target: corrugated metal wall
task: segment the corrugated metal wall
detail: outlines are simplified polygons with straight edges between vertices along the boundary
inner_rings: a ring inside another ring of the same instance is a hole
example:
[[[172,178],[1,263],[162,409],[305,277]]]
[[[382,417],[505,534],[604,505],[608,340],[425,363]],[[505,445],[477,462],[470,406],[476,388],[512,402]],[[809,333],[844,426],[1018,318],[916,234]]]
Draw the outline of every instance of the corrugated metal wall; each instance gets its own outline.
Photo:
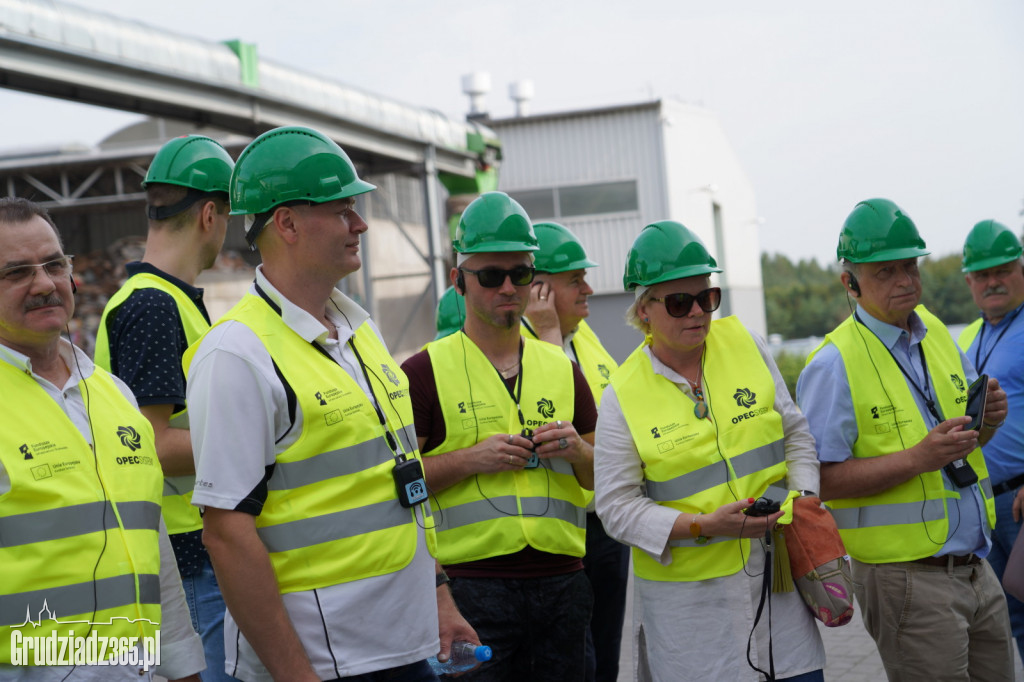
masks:
[[[555,218],[576,233],[586,246],[589,256],[602,265],[588,273],[588,281],[598,294],[622,292],[622,275],[626,253],[636,235],[645,223],[644,216],[665,217],[666,207],[660,126],[660,104],[652,103],[646,106],[557,117],[499,121],[491,123],[503,142],[504,160],[500,174],[500,189],[510,192],[604,182],[636,180],[639,210],[595,216]]]

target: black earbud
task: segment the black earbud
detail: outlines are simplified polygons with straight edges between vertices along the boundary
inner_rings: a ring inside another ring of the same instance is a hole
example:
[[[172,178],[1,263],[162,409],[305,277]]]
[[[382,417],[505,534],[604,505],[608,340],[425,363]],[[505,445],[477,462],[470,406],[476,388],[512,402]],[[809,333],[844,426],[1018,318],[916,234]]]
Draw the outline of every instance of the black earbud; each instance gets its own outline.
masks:
[[[76,283],[73,275],[70,276],[70,277],[72,292],[73,294],[77,293],[77,285]]]
[[[861,295],[861,291],[859,283],[855,275],[851,272],[849,272],[849,277],[848,286],[850,291],[859,297]]]
[[[455,285],[458,293],[464,296],[465,290],[465,284],[464,273],[459,269]]]

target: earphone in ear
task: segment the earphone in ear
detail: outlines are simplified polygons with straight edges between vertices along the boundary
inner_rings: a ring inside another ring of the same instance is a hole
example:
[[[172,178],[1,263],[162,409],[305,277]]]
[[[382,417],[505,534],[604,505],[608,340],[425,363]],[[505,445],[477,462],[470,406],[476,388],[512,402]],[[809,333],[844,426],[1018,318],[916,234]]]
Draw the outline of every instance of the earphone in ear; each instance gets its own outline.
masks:
[[[459,269],[457,277],[455,284],[457,291],[460,295],[465,295],[465,284],[464,273]]]
[[[857,296],[861,296],[861,291],[859,283],[856,277],[852,272],[848,272],[849,276],[848,286],[849,290]]]

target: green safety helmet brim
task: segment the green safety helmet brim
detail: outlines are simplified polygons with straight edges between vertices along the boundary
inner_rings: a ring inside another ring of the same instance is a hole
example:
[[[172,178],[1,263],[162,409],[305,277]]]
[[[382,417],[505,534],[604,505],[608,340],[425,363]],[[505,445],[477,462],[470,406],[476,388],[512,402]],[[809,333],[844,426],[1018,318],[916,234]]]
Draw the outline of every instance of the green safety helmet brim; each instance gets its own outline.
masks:
[[[1022,254],[1022,245],[1016,234],[1008,227],[994,220],[986,220],[976,224],[969,233],[963,249],[962,272],[976,272],[1019,260]]]
[[[377,189],[374,185],[359,179],[354,166],[347,154],[332,140],[316,130],[304,127],[292,126],[273,129],[257,137],[241,153],[231,176],[230,189],[232,215],[251,215],[265,213],[283,203],[299,200],[322,203],[358,195]]]
[[[520,204],[503,192],[488,192],[482,194],[471,202],[463,212],[456,230],[453,247],[458,253],[469,254],[479,253],[537,251],[539,247],[538,240],[528,215]]]
[[[441,297],[436,310],[436,327],[437,333],[434,340],[439,340],[459,331],[463,327],[466,316],[465,304],[453,286],[449,287]]]
[[[840,262],[844,260],[855,263],[882,262],[901,260],[925,256],[930,253],[911,218],[906,214],[893,201],[877,198],[859,202],[847,218],[842,227],[837,248],[837,258]]]
[[[145,188],[149,183],[160,183],[180,186],[206,192],[219,192],[228,193],[234,163],[225,149],[216,141],[206,136],[194,135],[188,135],[175,138],[165,143],[153,158],[141,187]]]
[[[649,286],[662,282],[696,276],[722,272],[700,239],[694,233],[679,222],[671,221],[660,221],[645,226],[633,243],[627,255],[623,283],[625,290],[634,290],[638,285]]]
[[[598,264],[588,259],[584,247],[577,237],[565,226],[552,222],[541,222],[533,225],[539,244],[539,249],[534,263],[536,270],[551,273],[558,273],[596,267]]]

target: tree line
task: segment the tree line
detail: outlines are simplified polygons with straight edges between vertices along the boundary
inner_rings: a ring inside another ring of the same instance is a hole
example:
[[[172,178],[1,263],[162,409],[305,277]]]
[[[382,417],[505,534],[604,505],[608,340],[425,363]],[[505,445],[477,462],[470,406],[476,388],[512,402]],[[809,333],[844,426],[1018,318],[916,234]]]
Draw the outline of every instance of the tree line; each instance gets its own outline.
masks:
[[[780,334],[785,339],[795,339],[813,336],[823,337],[851,314],[853,303],[848,297],[839,280],[841,268],[838,263],[822,266],[815,259],[792,262],[784,254],[761,254],[768,334]],[[974,303],[961,271],[961,255],[953,254],[939,258],[925,257],[920,262],[922,289],[922,303],[948,325],[972,322],[980,313]],[[775,359],[791,393],[795,397],[796,380],[806,361],[805,356],[789,352],[776,353]]]
[[[851,303],[839,280],[841,269],[839,263],[821,266],[816,259],[792,261],[783,254],[765,254],[761,257],[768,333],[781,335],[785,339],[802,338],[812,336],[823,337],[851,313]],[[961,271],[961,257],[958,253],[937,258],[925,257],[920,262],[923,292],[922,303],[947,324],[969,323],[979,315]]]

